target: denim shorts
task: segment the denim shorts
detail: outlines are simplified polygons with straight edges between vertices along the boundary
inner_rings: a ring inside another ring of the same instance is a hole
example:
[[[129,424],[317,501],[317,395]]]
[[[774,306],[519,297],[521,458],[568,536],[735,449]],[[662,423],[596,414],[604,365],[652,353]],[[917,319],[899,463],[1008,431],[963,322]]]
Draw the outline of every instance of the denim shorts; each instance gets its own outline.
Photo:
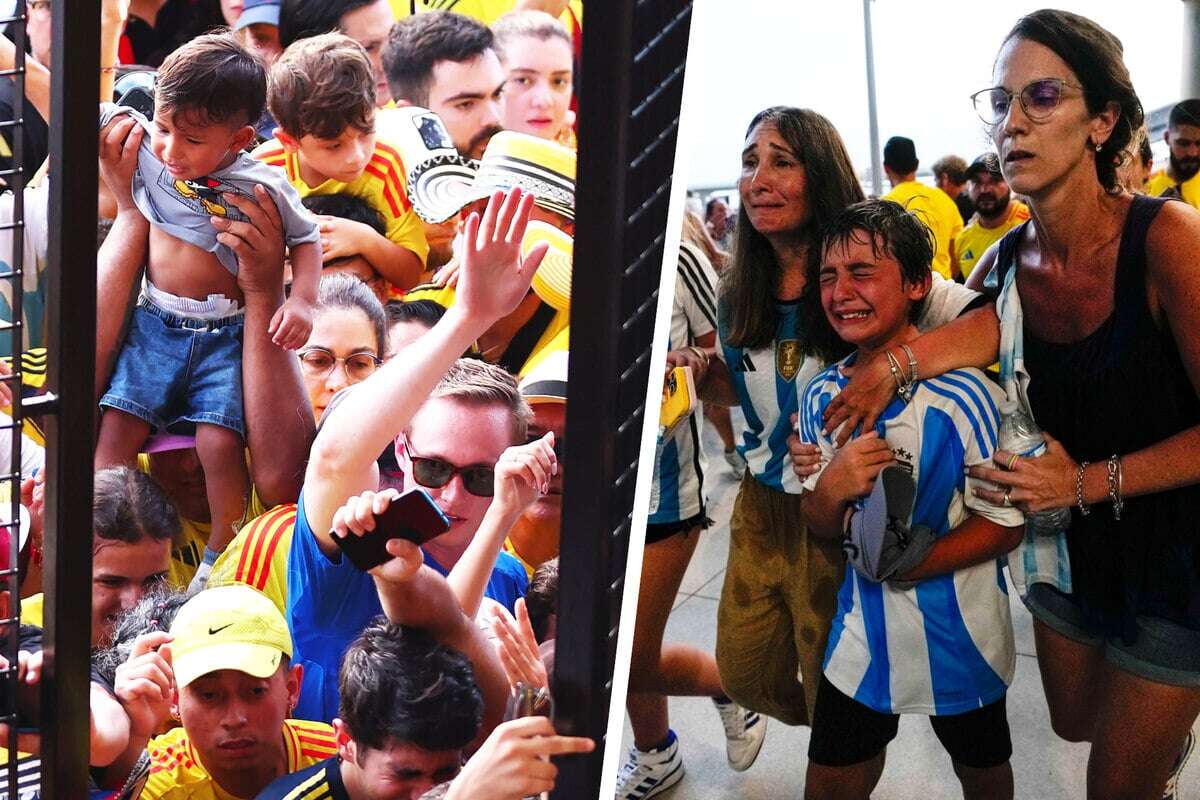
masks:
[[[1127,644],[1119,637],[1107,637],[1087,630],[1084,626],[1082,613],[1074,598],[1045,583],[1035,583],[1030,588],[1024,602],[1034,617],[1061,635],[1084,645],[1101,649],[1106,660],[1116,668],[1152,682],[1193,688],[1200,687],[1200,632],[1159,617],[1141,615],[1137,617],[1138,635],[1133,645]]]
[[[244,436],[243,397],[241,367],[243,315],[211,320],[188,318],[166,311],[143,297],[134,311],[127,336],[115,366],[109,389],[100,400],[100,405],[120,410],[144,420],[162,432],[185,423],[207,423],[231,429]]]

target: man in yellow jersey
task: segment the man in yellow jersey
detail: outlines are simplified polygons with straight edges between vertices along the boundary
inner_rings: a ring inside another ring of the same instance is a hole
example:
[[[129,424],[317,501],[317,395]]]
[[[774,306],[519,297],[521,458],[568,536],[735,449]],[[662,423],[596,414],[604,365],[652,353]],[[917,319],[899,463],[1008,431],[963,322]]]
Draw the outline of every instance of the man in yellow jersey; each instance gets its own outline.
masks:
[[[116,670],[116,693],[130,718],[131,750],[138,753],[144,744],[149,761],[149,774],[140,796],[144,800],[252,800],[273,780],[327,758],[337,752],[332,729],[328,724],[287,719],[299,693],[303,668],[291,665],[292,641],[284,618],[270,600],[248,586],[236,585],[203,590],[180,608],[168,632],[153,632],[139,636],[129,659]],[[150,738],[171,714],[183,724],[158,737]]]
[[[1152,175],[1147,186],[1147,194],[1154,196],[1170,195],[1181,199],[1200,210],[1200,99],[1192,98],[1180,102],[1171,109],[1164,138],[1169,148],[1169,163],[1167,168]]]
[[[357,42],[363,47],[371,63],[376,83],[376,106],[382,108],[389,105],[391,99],[381,60],[381,53],[395,19],[388,0],[283,0],[279,14],[279,34],[281,46],[285,49],[297,40],[333,31],[341,32]]]
[[[1010,230],[1031,217],[1028,208],[1021,202],[1012,198],[1011,193],[1001,171],[998,157],[991,152],[978,156],[967,169],[968,191],[977,211],[969,224],[959,235],[955,242],[954,253],[957,263],[955,271],[964,278],[968,277],[979,259],[987,249]]]
[[[961,216],[953,200],[942,191],[916,181],[916,173],[919,163],[913,141],[904,137],[894,136],[885,143],[883,164],[893,190],[880,198],[896,202],[918,216],[934,234],[936,245],[932,267],[946,279],[962,279],[953,273],[953,243],[963,226]]]

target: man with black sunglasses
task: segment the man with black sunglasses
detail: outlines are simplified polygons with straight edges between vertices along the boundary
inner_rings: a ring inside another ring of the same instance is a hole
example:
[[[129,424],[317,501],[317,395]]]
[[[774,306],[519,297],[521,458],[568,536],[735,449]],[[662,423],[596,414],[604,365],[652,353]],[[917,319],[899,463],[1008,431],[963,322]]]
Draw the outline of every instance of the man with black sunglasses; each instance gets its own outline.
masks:
[[[349,394],[324,421],[312,450],[299,503],[288,567],[288,618],[295,640],[297,660],[305,664],[306,675],[296,716],[327,721],[336,714],[338,701],[336,682],[338,659],[347,646],[382,609],[372,579],[345,560],[329,533],[339,508],[355,497],[368,512],[381,513],[395,494],[378,493],[377,455],[394,441],[405,489],[424,488],[452,524],[448,532],[425,544],[425,562],[444,573],[456,566],[488,517],[483,536],[495,549],[476,547],[473,551],[495,568],[481,575],[482,590],[510,607],[523,592],[527,578],[514,558],[496,554],[507,528],[540,491],[548,490],[554,467],[553,441],[524,442],[530,413],[512,378],[500,368],[480,362],[456,360],[481,333],[519,304],[546,249],[541,245],[522,260],[519,250],[534,199],[517,190],[493,195],[481,219],[476,214],[467,222],[466,249],[456,303],[432,329]]]

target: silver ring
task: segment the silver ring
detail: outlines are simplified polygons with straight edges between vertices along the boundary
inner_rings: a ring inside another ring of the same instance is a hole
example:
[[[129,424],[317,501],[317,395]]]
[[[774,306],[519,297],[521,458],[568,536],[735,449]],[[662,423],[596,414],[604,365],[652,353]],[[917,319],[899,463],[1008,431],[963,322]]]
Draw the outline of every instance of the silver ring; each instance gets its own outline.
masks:
[[[1011,497],[1012,489],[1010,488],[1004,492],[1002,499],[1002,504],[1007,507],[1011,507],[1012,505]]]

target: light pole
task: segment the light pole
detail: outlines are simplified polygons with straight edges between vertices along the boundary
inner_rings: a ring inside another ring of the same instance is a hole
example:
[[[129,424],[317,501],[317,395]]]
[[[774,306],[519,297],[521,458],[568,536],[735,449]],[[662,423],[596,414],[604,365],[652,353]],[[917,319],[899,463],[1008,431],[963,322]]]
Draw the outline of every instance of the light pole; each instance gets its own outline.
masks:
[[[868,102],[871,157],[871,170],[872,194],[878,196],[882,194],[882,167],[877,116],[871,19],[871,0],[863,0],[863,6]],[[1200,0],[1192,0],[1191,5],[1196,5]]]

